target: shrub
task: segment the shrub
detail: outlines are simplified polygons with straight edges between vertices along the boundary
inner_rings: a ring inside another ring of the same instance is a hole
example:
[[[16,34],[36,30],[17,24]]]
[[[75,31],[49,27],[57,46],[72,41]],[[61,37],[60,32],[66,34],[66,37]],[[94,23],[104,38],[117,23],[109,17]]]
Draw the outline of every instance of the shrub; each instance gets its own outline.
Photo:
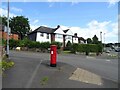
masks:
[[[56,45],[58,50],[59,49],[60,49],[62,45],[62,43],[58,42],[54,42],[56,41],[53,42],[49,45]]]
[[[15,47],[19,46],[19,41],[18,40],[10,39],[9,41],[9,45],[11,49]]]
[[[31,42],[28,38],[24,38],[23,40],[20,40],[19,46],[22,47],[28,47]]]
[[[0,46],[5,46],[6,42],[7,41],[2,38],[0,38]]]
[[[71,51],[72,53],[76,53],[79,49],[79,45],[75,43],[71,46]]]
[[[14,65],[14,62],[12,61],[8,61],[2,60],[2,62],[0,62],[0,67],[2,64],[2,69],[3,71],[10,68]]]
[[[87,56],[88,54],[89,56],[89,52],[95,52],[97,54],[100,52],[102,52],[102,44],[73,44],[71,50],[72,53],[81,52],[85,52]]]
[[[68,41],[66,45],[65,50],[71,50],[71,47],[72,45],[70,41]]]
[[[40,44],[40,48],[43,49],[48,49],[50,47],[50,43],[48,42],[43,42]]]

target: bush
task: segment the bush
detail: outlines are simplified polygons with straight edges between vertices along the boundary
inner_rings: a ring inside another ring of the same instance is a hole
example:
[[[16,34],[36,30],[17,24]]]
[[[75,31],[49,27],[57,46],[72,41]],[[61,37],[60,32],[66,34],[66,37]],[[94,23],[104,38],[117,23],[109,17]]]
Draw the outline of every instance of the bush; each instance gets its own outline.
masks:
[[[0,46],[5,46],[6,42],[7,41],[2,38],[0,38]]]
[[[74,53],[78,52],[79,50],[79,45],[74,43],[71,47],[71,52]]]
[[[59,49],[60,49],[62,45],[62,43],[58,42],[53,42],[49,45],[56,45],[58,50]]]
[[[71,47],[72,45],[70,41],[68,41],[64,50],[71,50]]]
[[[11,49],[15,47],[19,46],[19,41],[18,40],[10,39],[9,42],[10,49]]]
[[[40,45],[41,50],[42,49],[46,49],[50,48],[50,43],[48,42],[42,42]]]
[[[0,66],[2,66],[2,69],[3,71],[10,68],[14,65],[14,62],[12,61],[8,61],[2,60],[2,62],[0,62]]]
[[[22,39],[24,40],[20,40],[19,46],[22,47],[27,47],[31,45],[28,45],[32,42],[27,38]]]
[[[72,47],[71,51],[72,53],[81,52],[85,52],[87,56],[88,55],[89,55],[90,52],[94,52],[98,55],[101,51],[102,53],[102,44],[73,44]]]

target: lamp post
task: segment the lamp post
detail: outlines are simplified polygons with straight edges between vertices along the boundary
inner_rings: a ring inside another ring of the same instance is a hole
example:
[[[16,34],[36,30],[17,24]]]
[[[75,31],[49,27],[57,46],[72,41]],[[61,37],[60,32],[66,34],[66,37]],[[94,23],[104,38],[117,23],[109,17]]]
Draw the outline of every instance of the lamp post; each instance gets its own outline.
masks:
[[[100,36],[101,42],[102,44],[102,32],[100,32]]]
[[[9,59],[9,0],[8,1],[8,7],[7,20],[7,48],[6,55]]]
[[[102,30],[100,33],[101,43],[103,47],[102,41]],[[103,53],[103,49],[102,47],[102,50],[101,55]]]
[[[105,32],[104,34],[104,50],[105,48]]]

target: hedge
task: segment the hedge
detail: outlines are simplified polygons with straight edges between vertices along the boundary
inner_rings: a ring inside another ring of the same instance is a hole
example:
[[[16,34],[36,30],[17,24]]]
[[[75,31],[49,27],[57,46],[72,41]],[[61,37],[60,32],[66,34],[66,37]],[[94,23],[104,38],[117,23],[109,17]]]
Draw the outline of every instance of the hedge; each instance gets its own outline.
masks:
[[[98,53],[102,52],[102,44],[72,44],[72,47],[71,52],[75,53],[78,52],[86,52],[86,54],[89,54],[89,52],[93,52]]]
[[[41,42],[32,41],[26,38],[22,39],[24,40],[16,40],[10,39],[9,43],[10,41],[10,47],[11,49],[15,47],[21,47],[34,48],[38,48],[42,50],[45,49],[43,50],[48,50],[49,47],[50,49],[50,45],[57,45],[57,48],[60,49],[60,48],[62,44],[63,43],[57,42],[51,42],[53,43],[47,42],[43,42],[39,43]]]

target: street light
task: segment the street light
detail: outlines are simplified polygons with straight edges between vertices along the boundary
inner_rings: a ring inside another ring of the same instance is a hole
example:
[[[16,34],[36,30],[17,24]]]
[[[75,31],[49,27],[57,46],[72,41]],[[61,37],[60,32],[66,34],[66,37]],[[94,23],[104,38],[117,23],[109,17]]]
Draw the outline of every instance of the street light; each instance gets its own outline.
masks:
[[[100,32],[100,36],[101,42],[102,44],[102,32]]]
[[[8,7],[7,20],[7,48],[6,55],[9,59],[9,0],[8,1]]]
[[[104,34],[104,50],[105,48],[105,32]]]

